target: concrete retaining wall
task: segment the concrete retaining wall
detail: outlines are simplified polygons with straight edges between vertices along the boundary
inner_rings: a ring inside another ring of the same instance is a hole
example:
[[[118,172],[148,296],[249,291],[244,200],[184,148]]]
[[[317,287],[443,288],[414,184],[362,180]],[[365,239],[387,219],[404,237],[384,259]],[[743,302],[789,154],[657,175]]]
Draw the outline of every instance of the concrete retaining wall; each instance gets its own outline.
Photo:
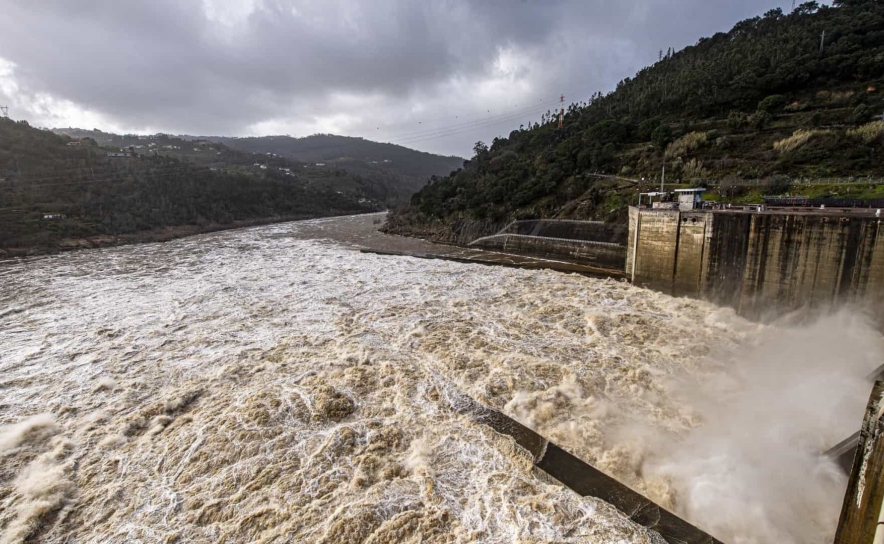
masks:
[[[489,250],[561,260],[583,264],[604,269],[621,270],[626,259],[626,247],[618,244],[514,234],[500,234],[494,236],[483,238],[475,242],[470,246]]]
[[[515,234],[567,239],[625,244],[628,231],[626,226],[595,221],[555,220],[520,220],[510,224],[499,234]]]
[[[789,310],[805,306],[820,306],[844,302],[879,304],[884,300],[884,235],[878,219],[870,215],[861,217],[832,214],[701,212],[657,211],[632,208],[630,214],[626,272],[634,283],[677,295],[702,298],[733,307],[746,316],[758,317],[772,309]]]

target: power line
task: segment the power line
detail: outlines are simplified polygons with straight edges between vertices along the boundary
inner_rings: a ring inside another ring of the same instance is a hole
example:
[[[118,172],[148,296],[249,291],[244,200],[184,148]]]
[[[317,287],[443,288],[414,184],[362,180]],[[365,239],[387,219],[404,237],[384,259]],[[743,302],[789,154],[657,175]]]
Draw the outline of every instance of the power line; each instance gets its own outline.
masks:
[[[400,145],[404,146],[409,145],[413,145],[418,143],[467,133],[472,132],[476,130],[513,122],[531,115],[532,114],[522,114],[511,118],[496,122],[443,133],[428,136],[421,138],[416,138],[400,142],[388,142],[396,145]]]
[[[412,145],[417,143],[465,133],[506,123],[510,123],[527,117],[531,117],[541,112],[528,112],[516,114],[510,116],[496,121],[486,122],[470,126],[439,129],[433,132],[402,139],[394,140],[388,140],[387,143],[403,146]]]
[[[522,112],[529,112],[540,111],[550,108],[545,104],[537,104],[535,105],[503,113],[453,124],[451,125],[444,125],[440,127],[430,128],[413,132],[397,134],[388,137],[388,139],[395,139],[406,138],[428,132],[432,132],[445,129],[458,127],[477,123],[481,123],[499,118],[510,116]]]
[[[523,116],[519,114],[541,113],[544,109],[549,109],[548,104],[540,104],[493,116],[447,126],[440,127],[409,133],[396,135],[386,138],[391,142],[411,140],[411,136],[417,136],[426,133],[431,133],[476,124],[483,125],[487,122],[493,121],[501,118],[514,116],[517,118]],[[581,95],[589,91],[587,89],[569,91],[568,94],[575,95]],[[557,100],[562,98],[560,95]]]

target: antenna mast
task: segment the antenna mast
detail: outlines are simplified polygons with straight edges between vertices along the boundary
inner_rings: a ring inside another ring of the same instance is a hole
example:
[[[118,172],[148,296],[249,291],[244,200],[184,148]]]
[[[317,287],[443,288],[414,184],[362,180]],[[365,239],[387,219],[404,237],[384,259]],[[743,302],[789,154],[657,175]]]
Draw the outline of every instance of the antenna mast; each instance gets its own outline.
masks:
[[[559,116],[559,120],[558,127],[559,129],[563,128],[564,114],[564,95],[561,95],[560,101],[561,103],[561,107]]]

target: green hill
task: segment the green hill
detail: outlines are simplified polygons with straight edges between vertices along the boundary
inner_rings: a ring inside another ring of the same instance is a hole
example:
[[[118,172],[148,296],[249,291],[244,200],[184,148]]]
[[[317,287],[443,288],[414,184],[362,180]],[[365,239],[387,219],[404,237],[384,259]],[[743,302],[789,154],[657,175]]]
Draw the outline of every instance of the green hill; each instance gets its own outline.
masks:
[[[205,139],[225,144],[231,148],[254,153],[271,153],[308,163],[323,162],[327,164],[332,163],[357,172],[381,170],[393,173],[401,177],[413,193],[421,188],[431,176],[443,175],[461,166],[464,158],[440,156],[392,144],[380,143],[358,138],[325,134],[318,134],[309,137],[297,138],[286,136],[275,136],[240,138],[209,137]]]
[[[188,233],[257,222],[367,212],[385,208],[385,203],[363,196],[372,183],[339,169],[323,169],[318,172],[282,157],[265,159],[256,167],[250,155],[217,147],[198,152],[214,157],[204,164],[152,151],[148,147],[122,152],[119,146],[103,148],[93,137],[79,140],[30,127],[26,122],[0,118],[0,253],[24,254],[92,244],[87,239],[101,238],[103,243],[118,243],[120,235],[132,241],[170,238],[169,229],[182,228]],[[248,159],[247,164],[238,164],[239,159]],[[220,160],[221,166],[208,166]]]
[[[655,187],[665,164],[668,181],[694,185],[722,179],[725,184],[745,179],[766,180],[770,192],[786,193],[796,189],[782,179],[840,176],[884,176],[884,17],[884,2],[877,0],[843,0],[830,7],[807,2],[788,15],[777,8],[760,17],[738,22],[729,33],[719,33],[679,52],[668,52],[659,62],[622,81],[613,92],[570,105],[560,130],[553,114],[543,115],[537,124],[475,147],[475,156],[461,169],[436,179],[412,198],[410,205],[394,213],[387,226],[388,231],[450,240],[459,238],[452,232],[472,220],[492,227],[513,218],[566,217],[624,222],[628,202],[635,202],[635,193]],[[607,174],[640,181],[636,185],[594,175]],[[746,195],[719,191],[721,199]]]
[[[74,128],[55,128],[53,132],[78,139],[89,138],[103,145],[141,154],[171,157],[197,165],[220,169],[254,172],[262,165],[271,168],[289,168],[300,178],[312,185],[346,193],[356,198],[374,201],[381,208],[403,204],[418,189],[411,178],[399,174],[395,170],[366,165],[361,161],[355,164],[350,164],[344,161],[330,161],[323,166],[318,166],[312,162],[305,162],[271,152],[255,152],[236,149],[217,141],[189,136],[175,136],[166,134],[144,135],[125,134],[121,135],[94,130],[86,130]]]
[[[213,167],[254,166],[254,162],[263,163],[269,161],[277,163],[284,159],[297,164],[301,176],[335,190],[354,191],[364,198],[380,201],[390,206],[403,204],[434,175],[443,175],[462,165],[463,158],[438,156],[395,145],[378,143],[358,138],[329,135],[316,135],[304,138],[281,136],[246,138],[206,137],[160,134],[151,135],[117,134],[74,128],[55,128],[54,132],[74,138],[91,138],[100,144],[134,151],[173,157],[196,164]]]

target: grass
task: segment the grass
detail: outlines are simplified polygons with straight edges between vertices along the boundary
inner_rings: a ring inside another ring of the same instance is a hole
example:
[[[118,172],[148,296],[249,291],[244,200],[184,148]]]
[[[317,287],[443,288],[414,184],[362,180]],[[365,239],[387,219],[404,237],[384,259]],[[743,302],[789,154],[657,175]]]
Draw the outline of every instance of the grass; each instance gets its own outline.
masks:
[[[864,200],[869,199],[884,199],[884,184],[873,185],[861,184],[807,185],[796,184],[791,186],[788,192],[782,196],[817,198],[851,198]],[[740,204],[763,204],[763,197],[767,195],[764,186],[752,186],[746,194],[738,197],[729,199],[721,195],[717,188],[712,188],[703,194],[703,199],[716,201],[721,203]]]
[[[794,132],[790,137],[777,141],[773,144],[773,148],[778,152],[784,154],[789,153],[796,150],[804,145],[814,137],[819,135],[826,134],[828,131],[818,130],[807,130],[801,129]]]
[[[878,120],[861,126],[855,129],[848,130],[847,135],[850,137],[860,138],[864,143],[869,144],[884,135],[884,121]]]
[[[691,132],[672,142],[666,149],[665,154],[666,158],[680,157],[689,153],[703,146],[707,143],[707,134],[704,132]]]

